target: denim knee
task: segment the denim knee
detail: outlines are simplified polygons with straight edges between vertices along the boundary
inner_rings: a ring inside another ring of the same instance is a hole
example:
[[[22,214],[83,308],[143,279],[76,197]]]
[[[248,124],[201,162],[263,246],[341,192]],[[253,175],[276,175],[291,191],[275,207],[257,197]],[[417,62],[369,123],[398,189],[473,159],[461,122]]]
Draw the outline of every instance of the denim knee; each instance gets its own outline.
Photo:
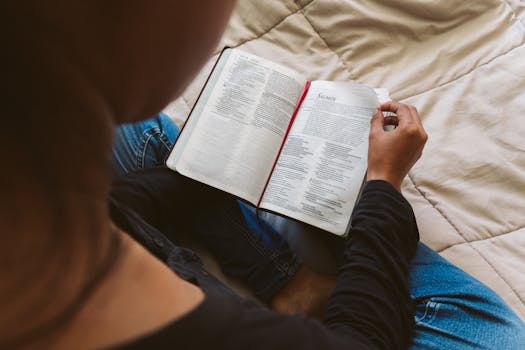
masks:
[[[482,348],[519,349],[525,349],[525,324],[495,292],[476,279],[450,263],[426,246],[421,244],[411,266],[411,290],[416,308],[415,320],[416,324],[416,333],[412,350],[419,349],[478,349]]]
[[[113,171],[114,177],[122,176],[130,172],[151,167],[162,166],[167,158],[179,133],[179,130],[175,123],[166,115],[162,113],[154,118],[142,122],[130,124],[126,124],[119,126],[116,130],[113,148]]]

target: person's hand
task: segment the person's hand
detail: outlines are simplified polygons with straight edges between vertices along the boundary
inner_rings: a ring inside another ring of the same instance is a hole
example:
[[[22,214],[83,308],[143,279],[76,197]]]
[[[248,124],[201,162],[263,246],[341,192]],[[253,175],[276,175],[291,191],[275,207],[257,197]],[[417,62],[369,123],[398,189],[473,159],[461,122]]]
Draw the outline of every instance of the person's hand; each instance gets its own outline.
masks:
[[[401,192],[401,184],[403,179],[411,168],[420,157],[425,143],[428,137],[423,127],[417,111],[414,106],[393,102],[389,102],[381,105],[379,109],[375,111],[374,115],[371,121],[371,128],[369,138],[368,165],[367,180],[384,180],[392,184],[397,190]],[[398,117],[384,117],[381,111],[387,111],[394,112]],[[398,125],[393,131],[384,131],[384,125]]]

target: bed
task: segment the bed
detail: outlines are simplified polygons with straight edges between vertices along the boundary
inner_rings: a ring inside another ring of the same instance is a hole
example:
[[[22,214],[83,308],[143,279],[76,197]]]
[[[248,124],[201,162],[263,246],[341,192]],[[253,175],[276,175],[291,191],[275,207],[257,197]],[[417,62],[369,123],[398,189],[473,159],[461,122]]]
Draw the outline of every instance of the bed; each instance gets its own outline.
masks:
[[[351,80],[371,86],[388,88],[393,99],[417,106],[429,137],[424,153],[403,184],[403,192],[414,208],[423,241],[453,263],[484,282],[494,290],[525,320],[525,19],[525,2],[518,0],[436,1],[380,0],[240,0],[219,48],[182,96],[167,107],[166,112],[180,125],[184,122],[222,46],[237,47],[291,67],[312,79]],[[316,237],[297,236],[298,228],[285,219],[272,216],[271,221],[290,239],[307,261],[322,261],[321,253],[307,243]]]

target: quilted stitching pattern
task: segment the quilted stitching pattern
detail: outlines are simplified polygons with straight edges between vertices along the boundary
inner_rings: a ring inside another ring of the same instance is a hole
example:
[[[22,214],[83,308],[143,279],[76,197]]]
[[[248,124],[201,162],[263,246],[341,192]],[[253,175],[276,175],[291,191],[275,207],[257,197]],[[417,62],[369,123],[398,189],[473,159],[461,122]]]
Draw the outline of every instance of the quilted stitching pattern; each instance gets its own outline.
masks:
[[[525,109],[525,4],[518,0],[441,1],[371,0],[289,0],[277,1],[241,0],[217,52],[225,45],[237,47],[295,68],[310,79],[353,80],[372,86],[388,87],[392,97],[417,106],[430,137],[424,155],[404,183],[404,192],[414,207],[423,240],[454,263],[491,286],[525,319],[525,210],[525,125],[522,121]],[[168,109],[178,123],[183,123],[215,59],[216,54],[179,100]]]

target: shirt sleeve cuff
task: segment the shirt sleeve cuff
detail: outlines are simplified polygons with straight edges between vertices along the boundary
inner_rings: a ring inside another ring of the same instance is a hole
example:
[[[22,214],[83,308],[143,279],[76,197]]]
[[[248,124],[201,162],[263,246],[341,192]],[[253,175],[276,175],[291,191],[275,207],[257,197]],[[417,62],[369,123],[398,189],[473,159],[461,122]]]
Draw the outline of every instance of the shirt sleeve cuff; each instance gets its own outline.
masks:
[[[370,180],[367,181],[363,190],[363,194],[366,192],[383,192],[408,205],[410,205],[403,195],[390,183],[386,181],[382,180]]]

